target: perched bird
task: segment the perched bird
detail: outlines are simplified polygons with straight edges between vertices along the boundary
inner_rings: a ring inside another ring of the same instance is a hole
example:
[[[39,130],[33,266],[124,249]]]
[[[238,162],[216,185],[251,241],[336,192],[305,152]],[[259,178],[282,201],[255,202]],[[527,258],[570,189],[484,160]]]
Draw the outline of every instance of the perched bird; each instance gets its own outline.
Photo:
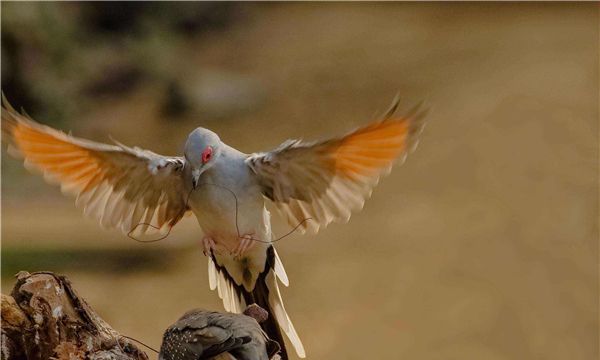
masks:
[[[159,355],[159,360],[200,360],[217,358],[222,359],[253,360],[267,360],[279,358],[276,354],[280,348],[277,342],[269,339],[259,324],[260,318],[254,318],[250,316],[254,311],[245,310],[244,314],[223,313],[198,309],[189,311],[165,331]]]
[[[187,139],[183,157],[162,156],[150,151],[117,143],[110,145],[77,138],[36,122],[17,111],[3,98],[2,130],[11,150],[24,156],[26,167],[41,171],[46,179],[60,183],[62,191],[76,195],[76,204],[106,227],[118,228],[130,235],[141,235],[156,230],[165,235],[189,210],[195,215],[202,231],[201,243],[208,258],[210,289],[217,289],[227,311],[240,313],[246,305],[256,303],[267,310],[272,316],[262,325],[267,334],[282,345],[282,359],[288,358],[280,331],[286,334],[300,357],[306,357],[303,345],[284,307],[278,285],[278,280],[288,287],[288,277],[272,242],[270,215],[265,206],[270,200],[293,227],[314,232],[334,221],[347,221],[352,211],[360,210],[381,176],[388,172],[396,158],[402,158],[417,145],[416,136],[421,130],[424,112],[417,107],[403,116],[396,116],[397,100],[383,118],[340,137],[314,142],[289,140],[270,152],[245,154],[222,142],[216,133],[200,127],[192,131]]]

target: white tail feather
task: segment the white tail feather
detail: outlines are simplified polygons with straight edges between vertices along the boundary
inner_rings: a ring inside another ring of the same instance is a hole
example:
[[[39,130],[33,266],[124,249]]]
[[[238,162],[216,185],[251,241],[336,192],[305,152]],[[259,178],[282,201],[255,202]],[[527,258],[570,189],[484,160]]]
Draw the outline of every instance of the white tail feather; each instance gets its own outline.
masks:
[[[285,270],[276,250],[273,247],[275,259],[274,269],[276,277],[281,281],[281,283],[287,287],[289,286],[289,281]]]
[[[241,313],[246,307],[245,301],[238,295],[233,285],[227,277],[221,272],[217,268],[212,258],[208,257],[208,267],[209,285],[211,290],[217,290],[219,298],[223,300],[223,304],[226,311],[236,313]]]
[[[217,270],[213,261],[211,257],[208,257],[208,266],[209,284],[210,290],[215,290],[217,287],[218,281],[218,277]]]
[[[306,356],[305,350],[301,341],[285,309],[274,273],[272,270],[266,277],[267,286],[269,290],[269,303],[272,309],[277,322],[292,344],[297,354],[301,358],[305,358]]]
[[[275,253],[275,265],[273,270],[268,273],[265,279],[269,293],[269,304],[276,320],[279,326],[289,339],[297,354],[301,358],[305,358],[306,354],[302,343],[285,309],[276,278],[279,278],[284,285],[289,284],[288,279],[277,253]],[[219,296],[223,300],[223,304],[226,311],[240,313],[246,308],[246,303],[236,292],[233,286],[227,278],[217,268],[213,260],[209,256],[208,265],[209,283],[212,291],[216,288]]]

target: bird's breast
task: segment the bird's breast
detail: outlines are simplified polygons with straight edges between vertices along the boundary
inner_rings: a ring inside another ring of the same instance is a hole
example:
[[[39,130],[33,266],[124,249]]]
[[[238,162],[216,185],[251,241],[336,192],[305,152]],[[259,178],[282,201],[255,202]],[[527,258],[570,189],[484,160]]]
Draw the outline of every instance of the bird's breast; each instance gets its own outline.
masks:
[[[204,175],[198,188],[191,193],[189,204],[206,236],[211,236],[214,241],[226,246],[236,246],[239,241],[239,236],[247,234],[254,234],[260,237],[265,237],[269,236],[270,226],[265,223],[264,212],[264,200],[259,185],[254,183],[248,172],[232,169],[225,171],[221,169],[212,169],[210,173]]]

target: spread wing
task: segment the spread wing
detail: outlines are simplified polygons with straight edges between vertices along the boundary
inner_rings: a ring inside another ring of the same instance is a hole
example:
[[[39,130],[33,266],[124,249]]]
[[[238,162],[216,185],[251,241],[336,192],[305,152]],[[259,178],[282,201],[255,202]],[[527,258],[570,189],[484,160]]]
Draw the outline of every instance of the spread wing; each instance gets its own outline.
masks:
[[[77,138],[38,123],[14,110],[3,97],[2,116],[2,131],[4,140],[9,143],[9,150],[24,157],[26,167],[42,172],[47,180],[60,183],[62,191],[77,196],[77,205],[83,207],[84,213],[98,219],[104,227],[119,228],[124,232],[139,235],[153,232],[158,228],[160,233],[165,233],[181,219],[187,209],[183,177],[184,158],[175,157],[165,157],[146,150],[127,147],[121,144],[109,145]]]
[[[302,230],[308,229],[314,232],[334,221],[348,221],[352,211],[360,210],[381,176],[387,173],[397,158],[402,158],[416,147],[418,135],[423,128],[422,119],[426,113],[418,106],[403,116],[394,116],[398,106],[397,100],[383,119],[358,129],[342,137],[316,142],[305,142],[298,140],[288,140],[272,152],[251,154],[246,161],[259,178],[265,196],[271,199],[292,226],[298,226]]]

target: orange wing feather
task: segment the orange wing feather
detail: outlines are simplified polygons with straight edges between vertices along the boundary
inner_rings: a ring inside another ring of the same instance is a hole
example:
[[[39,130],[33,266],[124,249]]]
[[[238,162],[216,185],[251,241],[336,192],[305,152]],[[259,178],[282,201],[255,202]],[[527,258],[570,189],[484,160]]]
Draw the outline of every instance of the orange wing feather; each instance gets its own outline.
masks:
[[[153,231],[152,227],[145,226],[137,227],[140,221],[151,223],[163,232],[177,223],[186,211],[182,176],[183,158],[164,157],[145,150],[134,149],[119,145],[108,145],[77,138],[38,123],[15,111],[3,96],[2,119],[3,140],[9,143],[9,149],[25,158],[25,164],[29,168],[41,171],[46,179],[60,183],[62,190],[77,195],[77,203],[83,206],[85,213],[97,218],[104,226],[121,228],[126,234],[135,229],[137,234]]]
[[[396,101],[383,120],[375,122],[354,131],[343,137],[314,143],[309,143],[298,141],[287,141],[274,151],[250,155],[247,161],[249,165],[259,177],[265,195],[273,200],[292,226],[302,223],[301,229],[309,228],[315,231],[333,221],[346,221],[352,212],[361,208],[381,176],[389,170],[396,159],[403,157],[416,146],[417,136],[423,128],[422,120],[426,112],[421,110],[419,105],[404,116],[393,116],[399,105]],[[312,218],[311,222],[305,222],[305,218]]]
[[[81,191],[87,186],[94,186],[102,180],[102,176],[98,176],[102,167],[100,159],[94,156],[90,151],[63,140],[56,134],[51,135],[41,131],[24,122],[15,122],[11,124],[4,124],[12,127],[12,137],[17,148],[30,164],[49,174],[66,185],[79,185],[77,190]],[[8,118],[4,118],[4,122],[9,122]]]
[[[381,168],[388,166],[406,149],[407,143],[406,139],[409,129],[409,119],[402,118],[398,119],[375,123],[359,130],[349,135],[342,139],[340,144],[335,151],[336,167],[336,171],[348,176],[356,175],[369,177],[377,175]]]

